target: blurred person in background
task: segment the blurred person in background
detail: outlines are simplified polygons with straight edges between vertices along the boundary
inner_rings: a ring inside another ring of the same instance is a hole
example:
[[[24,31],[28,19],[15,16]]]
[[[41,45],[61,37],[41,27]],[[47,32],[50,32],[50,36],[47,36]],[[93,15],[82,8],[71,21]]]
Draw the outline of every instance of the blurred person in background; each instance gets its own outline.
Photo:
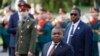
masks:
[[[49,20],[47,16],[47,11],[44,9],[42,9],[41,12],[42,12],[38,20],[39,20],[38,23],[37,34],[38,32],[38,38],[37,36],[38,41],[36,45],[36,56],[39,56],[42,51],[44,44],[51,41],[51,37],[50,39],[51,35],[50,36],[52,27],[48,20]],[[45,41],[44,42],[44,40],[45,40]]]
[[[2,45],[3,44],[4,46],[4,40],[3,33],[4,32],[3,29],[4,31],[3,20],[4,15],[3,10],[1,11],[0,9],[0,39],[2,39],[3,41]],[[2,48],[3,46],[2,50],[0,50],[2,52],[4,52],[4,48],[5,49],[3,45]]]
[[[57,17],[55,19],[56,26],[63,27],[61,28],[65,29],[67,25],[70,21],[69,22],[68,16],[65,10],[62,9],[64,8],[59,8],[59,11]]]
[[[99,10],[98,9],[93,7],[92,9],[91,7],[91,15],[90,22],[89,23],[92,28],[93,34],[93,45],[92,49],[93,47],[93,51],[92,55],[95,56],[99,56],[98,41],[99,43],[100,39],[99,37],[100,37],[99,33],[100,33],[99,29],[100,31],[100,21],[98,17],[99,17]]]
[[[100,27],[99,29],[99,33],[98,31],[99,37],[98,47],[99,51],[99,56],[100,56],[100,47],[99,49],[100,45]],[[98,19],[100,23],[100,9],[99,11],[99,16]]]
[[[8,21],[7,20],[3,20],[2,25],[1,23],[2,26],[2,28],[1,31],[2,29],[1,33],[2,31],[1,37],[2,35],[3,46],[3,50],[0,52],[7,52],[9,45],[9,38],[10,36],[8,32],[7,31]]]
[[[3,40],[3,48],[2,52],[7,52],[7,50],[9,46],[9,40],[10,36],[7,30],[8,26],[8,22],[10,17],[13,13],[15,10],[12,9],[11,6],[8,6],[4,8],[4,14],[5,14],[3,18],[2,17],[3,21],[2,24],[3,28],[2,32],[3,30],[3,36],[2,34],[3,38],[2,37]]]

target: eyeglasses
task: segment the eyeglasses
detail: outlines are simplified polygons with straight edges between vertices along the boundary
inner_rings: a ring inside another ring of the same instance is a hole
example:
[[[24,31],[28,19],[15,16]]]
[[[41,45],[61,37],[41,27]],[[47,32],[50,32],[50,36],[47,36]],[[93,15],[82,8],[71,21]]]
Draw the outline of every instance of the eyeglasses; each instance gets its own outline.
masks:
[[[72,15],[77,16],[79,14],[73,13],[69,14],[72,16]]]
[[[58,34],[56,35],[61,35],[61,33],[59,32],[54,33],[52,34],[54,35]]]
[[[18,10],[21,12],[25,12],[29,10],[26,9],[25,9]]]

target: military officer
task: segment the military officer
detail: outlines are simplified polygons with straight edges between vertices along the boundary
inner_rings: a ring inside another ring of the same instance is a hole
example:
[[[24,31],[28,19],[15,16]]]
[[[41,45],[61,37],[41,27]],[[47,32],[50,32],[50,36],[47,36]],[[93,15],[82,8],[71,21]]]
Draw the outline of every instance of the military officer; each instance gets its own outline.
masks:
[[[15,55],[18,56],[34,56],[34,53],[35,51],[34,52],[35,48],[34,50],[35,46],[36,34],[36,30],[34,26],[35,22],[34,23],[34,19],[32,19],[29,15],[29,9],[31,8],[30,5],[26,4],[27,3],[23,3],[18,5],[19,7],[20,14],[20,18],[18,22],[18,25],[16,35],[16,40],[15,51]]]

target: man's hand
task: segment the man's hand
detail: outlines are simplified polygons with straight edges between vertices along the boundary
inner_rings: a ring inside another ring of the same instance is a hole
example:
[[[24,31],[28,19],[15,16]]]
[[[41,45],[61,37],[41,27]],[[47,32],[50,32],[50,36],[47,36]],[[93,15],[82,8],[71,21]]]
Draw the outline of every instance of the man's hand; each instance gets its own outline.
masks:
[[[29,50],[28,55],[29,56],[33,56],[33,55]]]
[[[15,56],[19,56],[19,52],[15,52]]]

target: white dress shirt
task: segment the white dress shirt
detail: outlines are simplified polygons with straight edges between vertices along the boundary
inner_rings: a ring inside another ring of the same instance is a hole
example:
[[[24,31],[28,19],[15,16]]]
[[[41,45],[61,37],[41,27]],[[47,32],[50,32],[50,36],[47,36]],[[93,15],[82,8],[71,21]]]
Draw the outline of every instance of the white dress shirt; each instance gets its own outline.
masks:
[[[19,19],[18,22],[18,26],[21,26],[22,20],[22,15],[21,17],[20,12],[18,12]]]
[[[22,21],[22,17],[20,13],[21,12],[18,12],[19,20],[20,21]]]
[[[50,52],[54,45],[54,44],[53,40],[48,50],[47,55],[48,56]],[[60,42],[56,44],[58,45],[55,46],[56,49],[57,47],[58,46]]]
[[[74,25],[74,28],[73,33],[75,33],[75,31],[80,21],[79,19],[76,23],[72,23],[72,24],[68,33],[67,44],[69,41],[69,37],[70,39],[71,34],[70,34],[72,29],[72,25]]]

